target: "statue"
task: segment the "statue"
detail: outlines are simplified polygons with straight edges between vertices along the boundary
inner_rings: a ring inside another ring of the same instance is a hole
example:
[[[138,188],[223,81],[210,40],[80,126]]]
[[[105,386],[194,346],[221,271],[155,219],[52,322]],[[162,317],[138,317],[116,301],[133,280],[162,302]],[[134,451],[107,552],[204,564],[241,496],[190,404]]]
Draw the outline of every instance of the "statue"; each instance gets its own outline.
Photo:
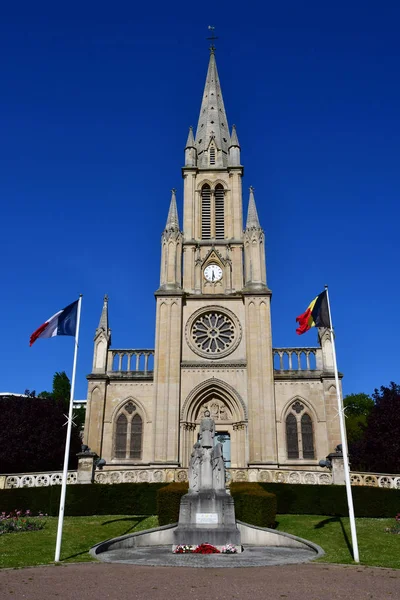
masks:
[[[197,492],[199,489],[200,467],[202,454],[201,450],[201,446],[199,442],[196,442],[194,445],[193,450],[191,454],[189,465],[189,488],[191,492]]]
[[[225,490],[225,465],[223,457],[223,447],[222,443],[218,443],[213,449],[212,458],[213,483],[213,487],[216,491],[221,490]]]
[[[203,448],[213,448],[213,443],[215,432],[215,424],[214,420],[210,416],[210,411],[206,410],[200,424],[200,429],[199,442]]]

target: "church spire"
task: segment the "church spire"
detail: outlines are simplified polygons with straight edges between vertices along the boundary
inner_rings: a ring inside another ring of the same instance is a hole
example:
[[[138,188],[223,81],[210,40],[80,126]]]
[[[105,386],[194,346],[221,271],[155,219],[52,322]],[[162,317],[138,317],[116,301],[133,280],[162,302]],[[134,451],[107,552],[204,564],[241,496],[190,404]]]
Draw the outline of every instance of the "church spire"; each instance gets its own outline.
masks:
[[[107,293],[104,297],[103,306],[101,315],[99,323],[99,325],[96,331],[96,335],[101,332],[104,332],[107,336],[109,331],[108,312],[108,297]]]
[[[254,189],[251,185],[250,192],[248,208],[246,227],[246,229],[256,228],[257,229],[261,229],[260,225],[257,211],[254,196]]]
[[[198,162],[198,166],[203,167],[207,167],[211,164],[215,164],[216,167],[223,167],[228,165],[228,149],[230,145],[230,139],[229,130],[215,58],[214,50],[212,48],[210,56],[206,80],[200,112],[195,141],[197,152]],[[217,156],[215,162],[210,162],[208,154],[210,142],[214,143],[217,151]]]
[[[179,221],[176,200],[176,190],[172,188],[171,193],[171,200],[167,220],[165,230],[168,231],[179,231]]]

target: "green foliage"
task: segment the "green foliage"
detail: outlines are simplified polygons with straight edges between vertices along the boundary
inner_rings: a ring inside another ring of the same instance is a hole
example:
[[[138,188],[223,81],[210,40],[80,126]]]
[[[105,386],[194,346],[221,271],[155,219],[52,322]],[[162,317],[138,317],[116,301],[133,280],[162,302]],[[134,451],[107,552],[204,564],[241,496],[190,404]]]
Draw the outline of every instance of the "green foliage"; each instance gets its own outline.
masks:
[[[66,435],[65,418],[64,414],[65,410],[61,404],[49,399],[14,397],[0,397],[0,473],[21,473],[39,471],[61,470],[63,464]],[[76,468],[77,462],[76,454],[81,448],[80,430],[73,426],[71,434],[71,441],[69,463],[69,468]]]
[[[362,439],[364,435],[368,417],[374,406],[374,400],[368,395],[364,393],[360,393],[356,394],[350,394],[344,397],[343,401],[345,409],[346,421],[346,427],[348,443],[351,444]]]
[[[349,451],[352,470],[366,471],[384,473],[400,473],[400,386],[392,382],[389,387],[384,386],[374,392],[372,397],[374,404],[366,419],[366,424],[362,437],[349,444]]]
[[[282,514],[305,514],[343,516],[348,516],[347,500],[345,486],[323,485],[276,484],[268,483],[259,484],[263,489],[276,495],[277,499],[277,513]],[[400,490],[359,486],[352,486],[355,517],[392,517],[397,514],[400,504]]]
[[[161,483],[125,483],[110,485],[97,484],[75,485],[67,485],[65,514],[69,516],[77,516],[111,514],[131,514],[152,515],[157,513],[157,490],[165,485]],[[3,511],[8,512],[19,506],[30,509],[33,514],[41,511],[51,516],[58,516],[61,486],[53,486],[33,488],[20,488],[0,490],[0,513]]]
[[[178,522],[179,518],[180,501],[183,496],[188,493],[188,482],[182,483],[176,482],[160,488],[157,493],[157,513],[160,526]]]
[[[61,372],[56,372],[53,378],[53,386],[52,395],[53,399],[65,405],[69,405],[70,397],[71,387],[69,379],[64,370]]]
[[[230,491],[235,503],[235,515],[238,520],[260,527],[270,527],[274,526],[277,509],[277,500],[275,494],[266,491],[258,483],[232,483],[230,487]]]

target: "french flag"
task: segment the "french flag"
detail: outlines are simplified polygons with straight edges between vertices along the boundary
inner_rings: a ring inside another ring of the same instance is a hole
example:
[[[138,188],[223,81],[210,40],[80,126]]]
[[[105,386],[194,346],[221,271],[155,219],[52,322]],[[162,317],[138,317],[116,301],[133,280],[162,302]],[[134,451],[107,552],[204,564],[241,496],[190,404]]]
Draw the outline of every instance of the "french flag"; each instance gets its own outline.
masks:
[[[65,335],[66,336],[76,336],[77,312],[79,300],[77,300],[55,314],[38,328],[38,329],[34,331],[30,337],[30,347],[39,338],[48,338]]]

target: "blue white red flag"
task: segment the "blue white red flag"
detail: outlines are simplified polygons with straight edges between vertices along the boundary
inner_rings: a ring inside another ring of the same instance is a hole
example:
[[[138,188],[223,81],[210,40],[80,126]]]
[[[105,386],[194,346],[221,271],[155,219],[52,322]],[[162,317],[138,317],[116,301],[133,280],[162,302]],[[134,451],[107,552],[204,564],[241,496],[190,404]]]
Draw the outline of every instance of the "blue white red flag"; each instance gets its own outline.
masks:
[[[77,300],[55,314],[38,328],[38,329],[34,331],[30,337],[30,347],[39,338],[49,338],[57,336],[76,336],[77,315],[77,311],[79,300]]]

